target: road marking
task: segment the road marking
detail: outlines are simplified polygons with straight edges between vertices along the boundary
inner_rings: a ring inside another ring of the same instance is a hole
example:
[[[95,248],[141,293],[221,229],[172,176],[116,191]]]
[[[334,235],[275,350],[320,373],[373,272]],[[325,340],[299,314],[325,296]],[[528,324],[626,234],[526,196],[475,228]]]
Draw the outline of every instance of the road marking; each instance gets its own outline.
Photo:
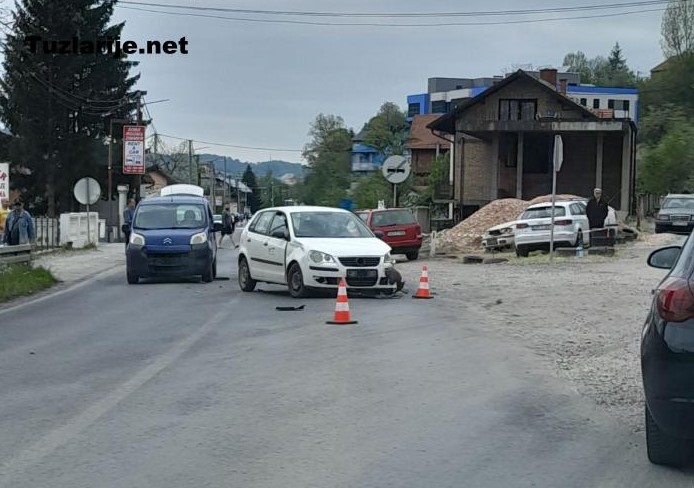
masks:
[[[227,302],[227,306],[217,313],[192,334],[178,343],[158,358],[151,364],[140,371],[105,397],[93,404],[64,425],[53,430],[32,445],[4,463],[0,467],[0,487],[8,487],[13,486],[11,479],[24,472],[29,468],[77,436],[112,410],[119,404],[168,367],[178,359],[216,326],[224,322],[234,305],[239,301],[238,297]]]
[[[35,298],[19,304],[0,309],[0,315],[1,315],[24,308],[28,306],[43,302],[49,299],[55,298],[76,290],[93,283],[96,281],[103,279],[122,271],[121,267],[125,265],[119,264],[112,268],[103,272],[97,274],[83,281],[80,281],[71,285],[64,289],[53,292],[48,291],[46,295]]]

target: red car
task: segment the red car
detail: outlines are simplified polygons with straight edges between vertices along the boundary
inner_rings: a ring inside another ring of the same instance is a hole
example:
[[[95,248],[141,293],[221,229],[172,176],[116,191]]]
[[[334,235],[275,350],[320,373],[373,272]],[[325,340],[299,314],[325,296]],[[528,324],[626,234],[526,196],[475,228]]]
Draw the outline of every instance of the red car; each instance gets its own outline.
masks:
[[[422,243],[422,230],[411,211],[407,209],[397,208],[390,209],[369,210],[357,211],[356,213],[367,225],[372,231],[382,233],[382,239],[393,249],[392,254],[404,254],[410,260],[417,260]]]

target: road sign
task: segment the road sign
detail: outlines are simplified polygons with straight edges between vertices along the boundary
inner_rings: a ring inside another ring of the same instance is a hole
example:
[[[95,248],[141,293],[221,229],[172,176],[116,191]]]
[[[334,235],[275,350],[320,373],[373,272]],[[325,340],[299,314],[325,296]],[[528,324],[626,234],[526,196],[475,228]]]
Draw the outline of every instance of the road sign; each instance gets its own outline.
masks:
[[[145,126],[127,125],[123,127],[123,174],[145,174]]]
[[[4,207],[3,206],[3,202],[9,198],[10,185],[9,168],[9,163],[0,163],[0,208]]]
[[[90,177],[86,177],[79,180],[75,185],[73,192],[75,197],[80,204],[85,205],[93,205],[98,201],[101,195],[101,189],[99,183],[94,179]]]
[[[563,141],[561,135],[555,135],[554,145],[553,160],[553,165],[556,172],[559,172],[561,168],[563,162],[564,156]]]
[[[382,169],[383,174],[387,181],[393,184],[399,184],[404,182],[410,176],[411,169],[410,161],[403,156],[395,155],[387,158],[383,164]]]

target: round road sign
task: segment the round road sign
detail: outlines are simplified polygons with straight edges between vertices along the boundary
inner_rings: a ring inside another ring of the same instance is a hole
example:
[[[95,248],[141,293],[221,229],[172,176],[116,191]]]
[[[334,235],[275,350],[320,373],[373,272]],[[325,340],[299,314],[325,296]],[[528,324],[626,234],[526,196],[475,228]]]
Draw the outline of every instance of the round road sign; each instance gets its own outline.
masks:
[[[99,183],[94,179],[90,177],[86,177],[81,179],[75,184],[73,192],[76,199],[81,205],[93,205],[98,201],[101,195],[101,189]]]
[[[382,169],[383,174],[387,181],[393,184],[399,184],[404,182],[409,177],[411,169],[410,161],[403,156],[395,155],[387,158],[383,164]]]

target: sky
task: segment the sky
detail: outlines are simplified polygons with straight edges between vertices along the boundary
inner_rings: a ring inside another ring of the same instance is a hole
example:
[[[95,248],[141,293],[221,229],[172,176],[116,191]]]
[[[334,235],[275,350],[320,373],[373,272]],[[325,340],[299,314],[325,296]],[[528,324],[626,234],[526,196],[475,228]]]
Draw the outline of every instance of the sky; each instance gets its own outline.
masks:
[[[589,19],[558,20],[526,24],[407,27],[367,26],[324,26],[295,24],[245,22],[147,12],[123,8],[131,7],[232,17],[240,14],[127,5],[121,2],[112,20],[127,22],[121,39],[138,41],[188,39],[188,54],[132,55],[140,64],[132,72],[142,74],[137,88],[147,91],[146,101],[169,100],[147,106],[158,134],[196,140],[194,146],[199,152],[214,153],[253,162],[277,159],[302,163],[300,149],[307,143],[310,124],[319,113],[340,115],[348,126],[358,131],[386,100],[406,108],[406,95],[426,92],[429,77],[477,77],[498,75],[523,65],[559,67],[566,53],[581,50],[590,57],[608,54],[615,42],[619,42],[630,67],[644,75],[662,60],[660,29],[663,4],[607,10],[526,16],[419,18],[365,18],[265,17],[261,18],[337,22],[404,23],[483,22],[596,15],[637,10],[661,10]],[[247,9],[371,13],[441,12],[472,12],[597,5],[599,0],[491,0],[475,3],[463,0],[262,0],[195,0],[136,0],[151,3]],[[161,138],[167,149],[179,145],[180,141],[167,137]],[[218,146],[213,143],[260,148],[248,149]],[[630,0],[611,0],[603,3],[623,3]]]

